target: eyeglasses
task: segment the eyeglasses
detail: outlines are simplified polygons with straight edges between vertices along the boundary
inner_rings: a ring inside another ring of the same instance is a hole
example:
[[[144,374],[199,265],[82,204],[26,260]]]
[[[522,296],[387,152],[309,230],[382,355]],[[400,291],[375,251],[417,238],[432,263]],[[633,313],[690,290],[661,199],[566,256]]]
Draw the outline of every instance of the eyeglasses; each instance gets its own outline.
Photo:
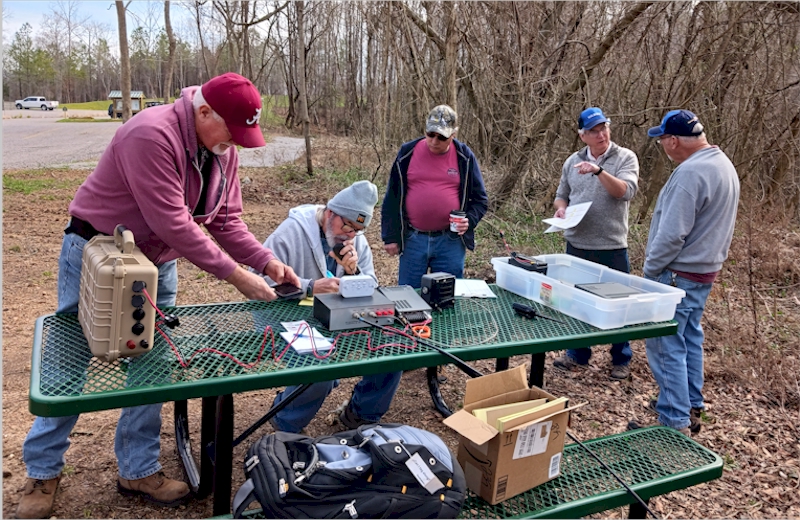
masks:
[[[449,138],[450,137],[445,137],[435,132],[426,132],[426,136],[430,138],[435,138],[438,140],[443,142],[448,140]]]
[[[661,144],[662,140],[669,138],[676,138],[676,136],[672,135],[662,135],[660,138],[656,139],[656,143],[659,145]]]
[[[365,234],[365,228],[356,228],[354,223],[345,219],[344,217],[340,216],[339,217],[342,221],[342,231],[345,233],[355,233],[355,236],[359,236]]]
[[[591,129],[584,131],[584,134],[587,134],[592,137],[597,137],[602,134],[606,132],[609,128],[608,123],[604,123],[596,126]]]

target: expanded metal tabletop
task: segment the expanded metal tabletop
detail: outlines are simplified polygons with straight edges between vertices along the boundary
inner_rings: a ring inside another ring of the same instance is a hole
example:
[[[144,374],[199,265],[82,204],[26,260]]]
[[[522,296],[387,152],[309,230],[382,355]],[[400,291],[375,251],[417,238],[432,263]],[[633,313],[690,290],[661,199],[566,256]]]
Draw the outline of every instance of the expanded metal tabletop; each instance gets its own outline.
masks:
[[[313,315],[312,307],[299,305],[297,300],[267,302],[254,301],[172,307],[163,311],[178,316],[180,326],[162,329],[184,360],[188,360],[200,349],[212,348],[238,359],[242,365],[217,353],[205,352],[196,355],[187,367],[182,366],[172,346],[158,332],[152,350],[132,363],[127,358],[105,363],[92,355],[75,314],[50,314],[37,319],[33,346],[29,410],[36,416],[60,416],[139,405],[237,393],[253,390],[446,364],[448,357],[420,344],[411,349],[412,340],[371,328],[370,334],[344,335],[351,331],[329,332]],[[673,334],[677,328],[674,321],[636,325],[610,330],[601,330],[491,285],[497,299],[457,299],[454,308],[434,313],[430,341],[464,360],[500,358]],[[324,335],[337,341],[334,353],[324,360],[309,354],[299,355],[291,347],[279,358],[287,343],[277,334],[284,330],[280,322],[305,320]],[[512,302],[522,302],[564,323],[541,319],[531,320],[515,315]],[[267,324],[274,332],[274,350],[270,337],[262,350]],[[392,343],[404,344],[369,350],[368,343],[373,348]]]

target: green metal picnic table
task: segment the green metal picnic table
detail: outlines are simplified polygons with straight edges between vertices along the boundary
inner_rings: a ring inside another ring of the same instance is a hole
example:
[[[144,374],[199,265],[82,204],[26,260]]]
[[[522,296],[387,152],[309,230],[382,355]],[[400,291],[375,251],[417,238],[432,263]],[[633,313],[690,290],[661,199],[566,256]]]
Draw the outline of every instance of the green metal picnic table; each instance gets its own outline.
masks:
[[[233,394],[254,390],[326,381],[334,379],[437,366],[450,362],[447,357],[410,339],[370,328],[370,335],[329,332],[312,314],[312,307],[299,305],[295,299],[268,303],[255,301],[171,307],[163,310],[178,317],[181,325],[157,335],[152,350],[133,363],[124,358],[110,363],[92,357],[76,314],[50,314],[37,319],[33,346],[29,410],[37,416],[60,416],[176,400],[175,424],[179,447],[193,490],[201,497],[214,492],[214,514],[224,514],[230,510],[233,437]],[[430,340],[465,361],[533,354],[531,379],[541,387],[545,352],[673,334],[677,327],[674,321],[636,325],[610,330],[601,330],[491,285],[496,299],[457,299],[454,308],[434,313]],[[324,359],[294,352],[278,334],[282,322],[304,320],[335,341],[335,351]],[[189,446],[185,400],[202,397],[201,468],[199,475]],[[522,302],[562,322],[526,319],[513,313],[513,302]],[[212,348],[229,356],[207,351],[197,354],[199,350]],[[405,343],[405,346],[380,347],[389,343]],[[274,342],[266,327],[272,327]]]

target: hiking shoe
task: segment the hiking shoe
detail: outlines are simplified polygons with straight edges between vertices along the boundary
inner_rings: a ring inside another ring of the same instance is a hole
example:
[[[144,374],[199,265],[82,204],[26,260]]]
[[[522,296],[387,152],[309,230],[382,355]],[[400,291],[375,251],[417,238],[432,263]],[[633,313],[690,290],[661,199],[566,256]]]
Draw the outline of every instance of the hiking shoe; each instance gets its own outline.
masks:
[[[705,410],[702,408],[696,408],[692,407],[690,410],[690,423],[689,428],[692,434],[695,434],[700,432],[702,428],[702,420],[701,415]],[[657,415],[658,415],[656,408],[657,398],[653,398],[648,403],[647,410]]]
[[[55,478],[46,480],[30,478],[27,478],[26,484],[16,512],[16,518],[46,519],[51,517],[54,504],[54,498],[60,482],[60,476]]]
[[[640,424],[635,421],[629,421],[626,429],[629,431],[638,429],[650,426],[655,426],[653,425],[646,425]],[[677,431],[686,436],[691,437],[690,427],[687,426],[681,429],[677,429]],[[660,426],[662,425],[658,424]]]
[[[702,414],[705,410],[702,408],[691,408],[690,413],[690,423],[689,427],[692,433],[699,433],[702,428]]]
[[[614,365],[610,373],[610,378],[616,380],[626,380],[630,378],[631,371],[629,365]]]
[[[159,472],[144,478],[135,480],[130,480],[119,478],[117,484],[118,492],[125,496],[131,497],[136,496],[141,496],[147,501],[157,505],[168,507],[176,507],[182,504],[188,497],[190,493],[189,487],[185,482],[174,480],[167,478],[163,471]]]
[[[556,358],[553,362],[553,366],[563,371],[571,371],[578,368],[586,366],[578,363],[566,354]]]
[[[340,422],[348,429],[355,429],[363,425],[368,424],[372,424],[375,422],[367,420],[358,417],[348,404],[340,413],[338,417]]]

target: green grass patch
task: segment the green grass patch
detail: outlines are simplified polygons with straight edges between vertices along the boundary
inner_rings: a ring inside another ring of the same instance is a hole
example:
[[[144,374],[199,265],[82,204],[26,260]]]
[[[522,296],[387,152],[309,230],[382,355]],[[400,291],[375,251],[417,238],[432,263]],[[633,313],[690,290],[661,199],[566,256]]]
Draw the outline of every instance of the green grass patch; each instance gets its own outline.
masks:
[[[105,118],[96,119],[91,117],[67,117],[69,118],[56,120],[59,123],[104,123],[115,122],[120,123],[123,121],[121,119],[117,119]]]
[[[110,103],[111,105],[111,100],[99,100],[95,101],[80,103],[70,103],[60,104],[56,110],[60,110],[64,107],[66,107],[70,110],[96,110],[107,111]]]
[[[3,174],[3,189],[12,192],[27,195],[51,189],[56,189],[75,188],[81,184],[84,179],[66,179],[54,177],[53,170],[39,169],[33,170],[22,170]]]

